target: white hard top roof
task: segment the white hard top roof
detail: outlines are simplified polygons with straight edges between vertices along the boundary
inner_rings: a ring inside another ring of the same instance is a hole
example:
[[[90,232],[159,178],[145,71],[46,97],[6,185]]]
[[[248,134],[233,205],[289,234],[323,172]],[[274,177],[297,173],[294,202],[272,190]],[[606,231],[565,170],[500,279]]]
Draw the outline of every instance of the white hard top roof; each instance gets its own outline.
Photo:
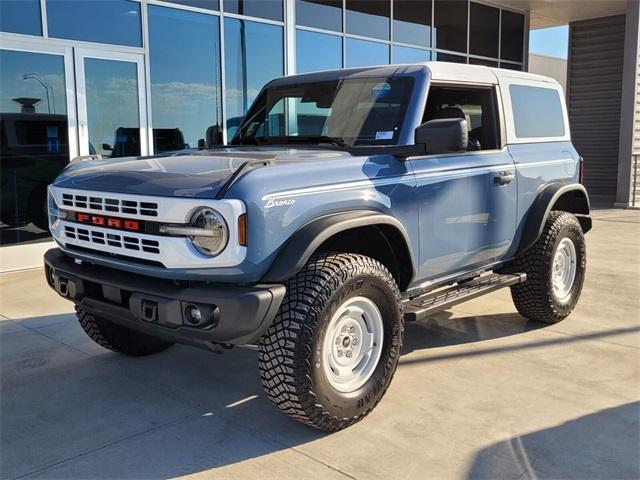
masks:
[[[431,79],[435,81],[456,81],[468,83],[498,83],[500,79],[504,78],[517,79],[558,84],[556,80],[551,78],[535,74],[519,71],[482,66],[444,62],[433,61],[422,63],[431,71]]]

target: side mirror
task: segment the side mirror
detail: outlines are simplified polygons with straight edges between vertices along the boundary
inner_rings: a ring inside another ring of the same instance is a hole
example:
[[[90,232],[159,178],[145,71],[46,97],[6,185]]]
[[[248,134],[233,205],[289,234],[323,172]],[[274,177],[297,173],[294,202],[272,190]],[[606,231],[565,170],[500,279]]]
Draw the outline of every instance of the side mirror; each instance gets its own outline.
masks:
[[[213,148],[219,145],[222,145],[223,141],[223,136],[222,127],[218,125],[214,125],[207,128],[206,133],[206,144],[207,148]]]
[[[112,151],[114,150],[112,146],[106,143],[103,143],[102,145],[102,149],[105,151]]]
[[[468,128],[466,120],[457,118],[453,119],[437,119],[426,122],[417,127],[415,131],[415,144],[423,144],[426,146],[426,154],[456,153],[466,151],[468,146]]]

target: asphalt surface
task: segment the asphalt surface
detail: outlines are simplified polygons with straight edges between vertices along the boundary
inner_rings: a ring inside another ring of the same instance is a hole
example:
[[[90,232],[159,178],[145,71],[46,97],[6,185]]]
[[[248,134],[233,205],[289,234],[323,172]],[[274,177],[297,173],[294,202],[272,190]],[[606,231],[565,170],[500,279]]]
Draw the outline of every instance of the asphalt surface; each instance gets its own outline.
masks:
[[[471,301],[427,320],[407,325],[404,353],[392,385],[378,408],[365,420],[347,430],[328,436],[286,418],[266,400],[259,382],[254,351],[237,349],[218,355],[180,345],[156,356],[132,359],[102,349],[85,336],[67,304],[46,287],[41,269],[0,275],[0,478],[170,478],[190,475],[221,479],[352,478],[580,478],[636,479],[640,477],[639,439],[640,391],[640,211],[602,210],[594,212],[594,230],[588,234],[588,274],[582,298],[574,314],[554,327],[527,321],[516,313],[507,290]]]

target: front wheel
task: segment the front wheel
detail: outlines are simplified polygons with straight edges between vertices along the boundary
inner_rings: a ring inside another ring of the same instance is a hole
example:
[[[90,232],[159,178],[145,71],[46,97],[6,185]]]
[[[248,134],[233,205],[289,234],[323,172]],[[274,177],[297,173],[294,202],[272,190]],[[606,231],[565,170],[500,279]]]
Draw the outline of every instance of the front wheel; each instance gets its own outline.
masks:
[[[327,431],[337,431],[359,421],[374,408],[386,392],[397,366],[403,339],[403,314],[399,290],[393,277],[383,265],[369,257],[353,254],[320,254],[311,258],[303,270],[287,282],[287,294],[278,314],[260,342],[258,359],[261,378],[267,395],[284,413],[308,425]]]
[[[527,281],[511,287],[512,298],[519,313],[528,319],[548,323],[556,323],[567,317],[577,304],[582,290],[586,268],[586,245],[580,224],[573,214],[560,211],[552,211],[547,220],[541,236],[535,244],[520,257],[516,259],[514,268],[527,274]]]

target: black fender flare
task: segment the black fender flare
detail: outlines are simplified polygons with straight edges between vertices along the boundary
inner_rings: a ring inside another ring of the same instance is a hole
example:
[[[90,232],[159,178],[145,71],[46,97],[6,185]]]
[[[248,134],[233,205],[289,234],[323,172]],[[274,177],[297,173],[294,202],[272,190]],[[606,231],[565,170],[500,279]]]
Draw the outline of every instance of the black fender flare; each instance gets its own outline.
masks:
[[[413,258],[409,236],[402,223],[392,216],[375,211],[365,210],[357,210],[331,214],[317,218],[304,225],[294,233],[279,251],[267,273],[262,277],[261,281],[282,282],[287,280],[301,270],[312,255],[325,241],[337,234],[354,228],[369,226],[389,226],[396,229],[402,235],[411,263],[412,279],[415,275],[415,263]]]
[[[580,183],[556,182],[547,185],[538,195],[527,213],[525,223],[515,256],[527,250],[540,238],[549,214],[554,207],[576,214],[585,233],[591,229],[590,206],[588,194],[585,187]]]

